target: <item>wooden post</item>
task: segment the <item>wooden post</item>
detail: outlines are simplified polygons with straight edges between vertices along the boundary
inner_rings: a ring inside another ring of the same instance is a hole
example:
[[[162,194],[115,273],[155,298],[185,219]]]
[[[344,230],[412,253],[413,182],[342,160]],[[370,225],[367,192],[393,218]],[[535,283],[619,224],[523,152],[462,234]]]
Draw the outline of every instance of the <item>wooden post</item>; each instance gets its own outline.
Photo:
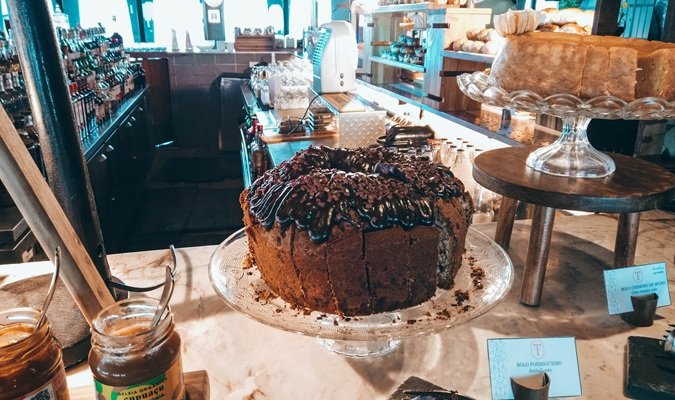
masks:
[[[556,208],[540,206],[536,206],[533,219],[524,274],[520,300],[523,304],[531,306],[539,306],[541,301],[542,293],[549,252],[555,214]]]
[[[498,217],[495,235],[495,240],[505,251],[509,248],[518,204],[518,200],[506,196],[502,196]]]
[[[20,138],[4,108],[0,107],[0,178],[39,242],[50,259],[54,260],[54,251],[58,245],[61,249],[61,278],[86,320],[91,324],[94,317],[101,309],[115,302],[94,264],[54,195]]]
[[[639,230],[640,214],[638,211],[633,213],[623,213],[619,214],[619,217],[615,244],[614,267],[623,267],[632,266],[634,263],[637,240]]]

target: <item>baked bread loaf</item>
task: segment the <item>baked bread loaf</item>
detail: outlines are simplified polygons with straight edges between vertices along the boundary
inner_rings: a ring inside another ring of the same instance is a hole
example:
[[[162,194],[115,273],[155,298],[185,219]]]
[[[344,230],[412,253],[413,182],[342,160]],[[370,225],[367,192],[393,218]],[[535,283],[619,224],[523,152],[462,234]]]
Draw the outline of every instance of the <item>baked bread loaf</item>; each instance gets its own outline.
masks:
[[[335,149],[324,147],[314,147],[303,151],[266,173],[240,196],[250,255],[270,289],[286,301],[301,308],[346,315],[365,315],[418,305],[432,297],[437,287],[450,288],[462,261],[465,239],[473,211],[472,203],[461,182],[445,167],[430,162],[424,158],[409,157],[380,148],[370,149]]]
[[[675,44],[637,39],[628,39],[610,36],[574,35],[556,32],[531,32],[521,35],[508,36],[506,43],[493,63],[490,74],[498,86],[509,92],[517,90],[529,90],[544,96],[566,93],[585,98],[607,95],[615,96],[627,101],[650,96],[662,97],[671,100],[675,99]],[[532,65],[545,66],[541,68],[531,68]]]

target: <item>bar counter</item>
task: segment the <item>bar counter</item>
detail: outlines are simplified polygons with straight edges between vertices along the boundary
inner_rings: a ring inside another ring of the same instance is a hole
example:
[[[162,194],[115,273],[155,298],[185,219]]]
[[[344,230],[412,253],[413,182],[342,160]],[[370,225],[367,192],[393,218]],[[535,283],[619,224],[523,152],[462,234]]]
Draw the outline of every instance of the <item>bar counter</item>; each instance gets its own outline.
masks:
[[[657,309],[657,318],[653,326],[645,328],[631,327],[618,316],[608,316],[601,270],[612,263],[616,215],[597,214],[588,216],[565,216],[556,220],[542,305],[538,308],[525,307],[518,302],[530,220],[516,221],[509,251],[515,270],[515,280],[505,300],[486,314],[468,323],[443,332],[404,341],[401,347],[389,355],[368,359],[350,359],[328,352],[313,338],[286,332],[260,324],[233,310],[216,294],[209,281],[208,265],[215,246],[178,249],[179,273],[171,304],[183,342],[184,371],[207,370],[210,381],[211,399],[386,399],[408,376],[415,375],[445,388],[457,390],[478,399],[490,399],[490,388],[486,339],[503,337],[541,337],[576,336],[584,399],[623,399],[625,346],[630,335],[661,338],[669,323],[675,322],[675,308],[671,306]],[[675,215],[659,211],[643,213],[635,264],[667,261],[672,295],[675,251]],[[112,272],[129,284],[148,284],[163,280],[164,266],[170,258],[168,250],[109,255]],[[69,369],[69,385],[73,400],[94,398],[91,374],[85,362]],[[49,273],[51,265],[45,263],[0,266],[0,282],[7,283],[14,277],[36,272]],[[492,237],[495,227],[492,223],[473,226]]]

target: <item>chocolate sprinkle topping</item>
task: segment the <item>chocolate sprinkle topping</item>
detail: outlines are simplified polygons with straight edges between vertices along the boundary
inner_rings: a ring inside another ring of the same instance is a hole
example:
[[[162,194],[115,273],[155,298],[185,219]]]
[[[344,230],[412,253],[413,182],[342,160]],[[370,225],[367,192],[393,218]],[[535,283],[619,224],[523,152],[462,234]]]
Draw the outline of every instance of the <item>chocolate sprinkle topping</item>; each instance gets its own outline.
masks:
[[[418,225],[433,225],[435,218],[435,202],[437,198],[460,197],[464,191],[464,186],[447,167],[432,163],[426,157],[417,157],[394,153],[384,148],[336,149],[321,146],[307,148],[268,172],[253,183],[248,194],[252,213],[266,229],[270,229],[276,221],[283,229],[293,223],[299,228],[307,231],[313,241],[319,243],[327,240],[334,225],[344,223],[366,230],[387,228],[398,224],[405,229],[410,229]]]

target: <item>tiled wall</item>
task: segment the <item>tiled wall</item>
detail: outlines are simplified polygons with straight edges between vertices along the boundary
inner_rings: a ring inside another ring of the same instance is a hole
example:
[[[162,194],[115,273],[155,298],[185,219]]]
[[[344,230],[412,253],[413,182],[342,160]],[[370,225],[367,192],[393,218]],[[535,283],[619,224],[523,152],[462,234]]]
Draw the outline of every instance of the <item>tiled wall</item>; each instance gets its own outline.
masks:
[[[267,62],[272,62],[272,54],[268,52],[264,53],[225,53],[219,54],[201,53],[170,53],[162,55],[169,58],[169,66],[173,120],[174,138],[177,145],[183,147],[218,148],[218,136],[220,125],[220,116],[219,77],[237,74],[247,75],[250,63]],[[275,59],[280,62],[293,56],[287,53],[275,53]]]

